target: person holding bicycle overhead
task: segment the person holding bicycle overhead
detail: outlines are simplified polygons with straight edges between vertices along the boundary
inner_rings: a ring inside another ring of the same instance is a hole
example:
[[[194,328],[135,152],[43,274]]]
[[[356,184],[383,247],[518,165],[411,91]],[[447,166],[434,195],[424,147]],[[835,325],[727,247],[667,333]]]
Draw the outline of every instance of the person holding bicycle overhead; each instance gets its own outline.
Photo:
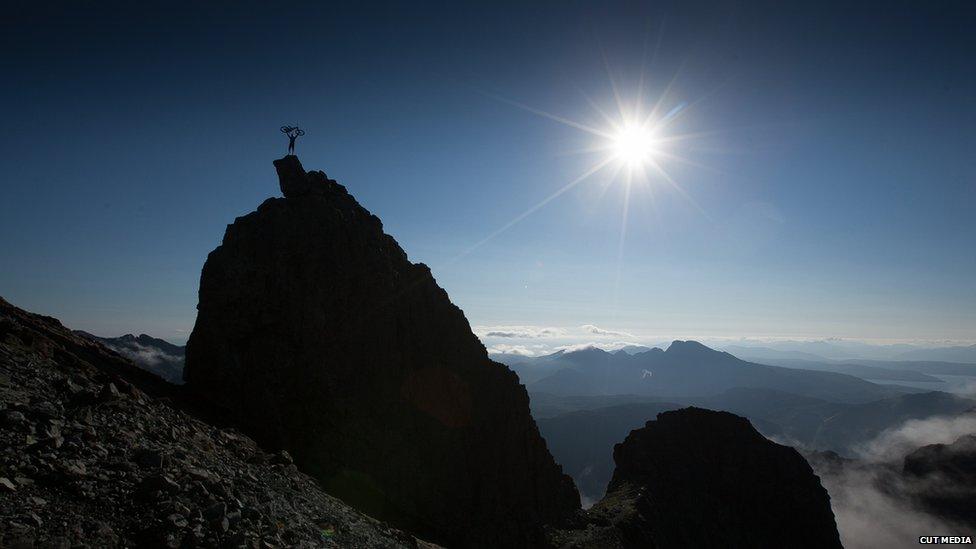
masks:
[[[296,126],[283,126],[279,129],[289,137],[288,155],[294,155],[295,142],[297,137],[301,136],[305,134],[304,130],[303,130]]]

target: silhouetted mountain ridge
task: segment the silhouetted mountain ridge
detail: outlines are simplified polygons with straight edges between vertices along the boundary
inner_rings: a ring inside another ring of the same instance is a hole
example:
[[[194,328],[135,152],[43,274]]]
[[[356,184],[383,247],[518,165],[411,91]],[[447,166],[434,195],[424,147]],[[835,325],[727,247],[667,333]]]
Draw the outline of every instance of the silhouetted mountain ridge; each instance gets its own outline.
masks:
[[[853,376],[840,373],[784,368],[743,361],[728,353],[715,350],[695,341],[675,341],[665,351],[651,350],[630,355],[623,353],[610,353],[594,348],[519,361],[511,367],[523,377],[530,392],[541,392],[567,396],[584,395],[638,394],[669,398],[710,395],[738,387],[768,388],[808,396],[846,402],[866,402],[912,391],[911,389],[878,385]]]

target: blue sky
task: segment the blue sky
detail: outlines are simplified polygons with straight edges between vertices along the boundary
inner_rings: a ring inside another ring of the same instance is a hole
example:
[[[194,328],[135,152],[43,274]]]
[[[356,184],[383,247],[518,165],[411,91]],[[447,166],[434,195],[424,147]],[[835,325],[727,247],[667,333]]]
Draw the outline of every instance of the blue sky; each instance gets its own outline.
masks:
[[[675,337],[976,341],[976,105],[975,10],[966,2],[811,5],[803,8],[739,2],[539,2],[462,7],[452,2],[349,7],[215,3],[182,9],[126,5],[15,6],[1,24],[2,193],[0,203],[0,295],[24,308],[56,316],[70,326],[108,336],[138,331],[181,342],[193,326],[199,270],[230,222],[278,192],[271,161],[285,153],[281,124],[297,123],[308,130],[296,149],[306,168],[326,170],[377,215],[414,261],[425,262],[481,334],[503,326],[556,327],[586,338],[586,324],[651,343]],[[518,107],[517,103],[600,128],[606,126],[595,108],[615,110],[612,82],[627,104],[685,106],[663,136],[695,135],[666,147],[690,163],[658,158],[680,190],[656,176],[632,185],[624,224],[625,185],[600,171],[472,251],[472,247],[604,159],[605,153],[577,154],[600,138]],[[635,93],[644,75],[643,100]]]

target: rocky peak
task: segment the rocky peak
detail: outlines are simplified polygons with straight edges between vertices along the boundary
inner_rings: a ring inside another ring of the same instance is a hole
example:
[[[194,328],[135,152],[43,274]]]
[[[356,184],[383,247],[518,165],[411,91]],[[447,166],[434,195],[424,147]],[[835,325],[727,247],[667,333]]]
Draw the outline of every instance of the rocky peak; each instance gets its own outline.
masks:
[[[270,447],[287,449],[302,468],[314,474],[327,490],[375,516],[454,547],[532,546],[542,539],[542,524],[559,521],[577,511],[580,499],[571,481],[554,462],[529,413],[528,396],[513,372],[490,359],[462,313],[439,287],[425,264],[412,264],[394,239],[382,231],[382,224],[339,185],[320,172],[306,172],[296,156],[274,161],[284,198],[272,198],[228,227],[222,244],[208,256],[201,278],[197,321],[187,346],[185,377],[190,390],[225,410],[238,424]]]
[[[718,351],[716,351],[696,341],[690,340],[686,341],[674,340],[665,352],[668,354],[673,355],[718,354],[722,354]]]
[[[794,449],[771,442],[755,430],[747,419],[729,413],[693,408],[658,413],[657,419],[634,431],[614,449],[615,470],[606,496],[589,511],[596,523],[614,526],[579,547],[771,547],[796,546],[825,548],[841,546],[828,495],[806,461]]]
[[[282,194],[287,198],[294,198],[309,195],[330,195],[334,197],[338,196],[351,198],[345,188],[334,180],[330,179],[321,171],[306,172],[297,156],[289,155],[273,162],[279,178],[279,184]]]

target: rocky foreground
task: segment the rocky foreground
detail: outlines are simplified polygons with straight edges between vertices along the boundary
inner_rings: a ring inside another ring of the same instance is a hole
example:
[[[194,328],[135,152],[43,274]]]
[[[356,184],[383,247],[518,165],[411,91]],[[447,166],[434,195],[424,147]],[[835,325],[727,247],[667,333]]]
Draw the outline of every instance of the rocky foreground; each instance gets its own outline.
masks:
[[[234,430],[217,428],[186,413],[178,393],[101,345],[71,333],[53,319],[24,312],[0,300],[0,547],[404,547],[432,547],[370,518],[323,492],[312,478],[297,471],[288,453],[267,454],[251,439]]]

